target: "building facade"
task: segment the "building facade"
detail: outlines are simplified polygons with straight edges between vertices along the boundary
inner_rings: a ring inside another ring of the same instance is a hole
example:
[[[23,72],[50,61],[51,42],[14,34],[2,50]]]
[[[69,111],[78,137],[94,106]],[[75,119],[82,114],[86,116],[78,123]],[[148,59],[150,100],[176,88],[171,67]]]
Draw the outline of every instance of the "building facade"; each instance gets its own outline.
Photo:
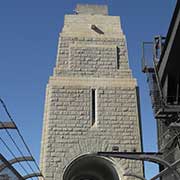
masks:
[[[72,15],[65,15],[64,26],[60,34],[56,64],[53,75],[49,80],[46,91],[44,118],[41,151],[41,168],[46,180],[55,180],[59,179],[74,180],[90,179],[105,180],[134,180],[134,178],[122,176],[127,172],[132,172],[139,175],[143,174],[142,162],[121,159],[105,158],[97,156],[96,152],[101,151],[142,152],[141,131],[138,96],[138,90],[136,81],[132,76],[128,63],[128,56],[125,36],[121,28],[120,19],[118,16],[109,16],[107,6],[85,5],[77,5],[76,13]]]

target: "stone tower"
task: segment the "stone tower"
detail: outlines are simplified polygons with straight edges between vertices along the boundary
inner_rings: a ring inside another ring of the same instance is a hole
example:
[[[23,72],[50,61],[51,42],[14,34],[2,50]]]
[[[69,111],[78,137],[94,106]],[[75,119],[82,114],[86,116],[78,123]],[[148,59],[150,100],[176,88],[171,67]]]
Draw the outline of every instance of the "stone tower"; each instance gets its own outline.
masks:
[[[125,172],[130,171],[140,175],[144,174],[143,173],[142,163],[133,161],[98,157],[95,152],[102,151],[128,151],[132,152],[136,151],[140,152],[142,150],[139,113],[136,81],[132,76],[131,71],[128,65],[128,56],[125,36],[122,31],[119,17],[115,16],[109,16],[107,6],[85,5],[77,5],[75,14],[65,16],[64,26],[60,34],[56,64],[53,75],[49,80],[46,91],[46,97],[41,152],[41,168],[46,180],[84,180],[82,179],[91,180],[134,180],[134,178],[129,178],[122,176]]]

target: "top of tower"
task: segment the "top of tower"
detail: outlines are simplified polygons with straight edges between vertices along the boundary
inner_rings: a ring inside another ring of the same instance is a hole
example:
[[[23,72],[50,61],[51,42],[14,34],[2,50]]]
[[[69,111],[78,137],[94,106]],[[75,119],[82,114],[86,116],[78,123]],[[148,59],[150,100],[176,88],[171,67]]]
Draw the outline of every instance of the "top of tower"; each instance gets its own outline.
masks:
[[[108,7],[105,5],[97,5],[83,4],[79,4],[76,6],[76,10],[75,10],[77,14],[90,14],[94,15],[92,14],[108,15]]]

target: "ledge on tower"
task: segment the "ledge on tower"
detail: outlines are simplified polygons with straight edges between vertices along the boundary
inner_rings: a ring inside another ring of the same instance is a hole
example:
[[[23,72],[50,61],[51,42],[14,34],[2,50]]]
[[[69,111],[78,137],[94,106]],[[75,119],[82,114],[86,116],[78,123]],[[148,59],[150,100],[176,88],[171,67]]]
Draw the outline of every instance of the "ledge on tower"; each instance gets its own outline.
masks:
[[[90,14],[94,15],[92,14],[108,15],[108,7],[105,5],[97,5],[83,4],[79,4],[76,6],[76,10],[75,10],[77,14]]]

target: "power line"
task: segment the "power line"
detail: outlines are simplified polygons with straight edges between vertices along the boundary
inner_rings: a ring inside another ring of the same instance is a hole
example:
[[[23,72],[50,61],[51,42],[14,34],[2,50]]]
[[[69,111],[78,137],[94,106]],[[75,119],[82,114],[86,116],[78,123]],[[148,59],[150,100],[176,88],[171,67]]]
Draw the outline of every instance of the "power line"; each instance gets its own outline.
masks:
[[[15,160],[16,158],[17,163],[19,163],[19,164],[26,174],[28,174],[28,172],[27,171],[21,163],[22,162],[19,162],[15,155],[11,150],[4,140],[0,137],[0,139],[4,145],[13,157]],[[32,178],[31,177],[31,179],[32,179]]]
[[[26,148],[26,149],[30,155],[32,158],[33,156],[30,150],[23,137],[21,133],[20,132],[20,131],[16,125],[16,130],[22,141]],[[2,99],[3,98],[0,98],[0,102],[2,105],[5,111],[11,122],[13,122],[15,125],[15,122],[9,112],[7,108],[7,107]],[[22,152],[15,141],[14,140],[13,138],[7,129],[5,128],[6,131],[9,136],[16,147],[23,157],[24,157],[23,153]],[[36,167],[39,171],[41,174],[41,171],[36,161],[35,160],[34,158],[34,163]],[[26,161],[31,170],[34,172],[34,171],[28,161]],[[44,180],[43,174],[42,177]]]
[[[8,135],[15,146],[23,158],[26,159],[24,155],[20,149],[15,141],[12,136],[9,132],[8,129],[6,129],[4,125],[3,124],[3,123],[1,124],[3,125],[5,130]],[[26,162],[33,173],[35,173],[28,161],[26,161]],[[0,121],[1,122],[3,121]],[[31,179],[32,179],[32,178],[31,177]]]

